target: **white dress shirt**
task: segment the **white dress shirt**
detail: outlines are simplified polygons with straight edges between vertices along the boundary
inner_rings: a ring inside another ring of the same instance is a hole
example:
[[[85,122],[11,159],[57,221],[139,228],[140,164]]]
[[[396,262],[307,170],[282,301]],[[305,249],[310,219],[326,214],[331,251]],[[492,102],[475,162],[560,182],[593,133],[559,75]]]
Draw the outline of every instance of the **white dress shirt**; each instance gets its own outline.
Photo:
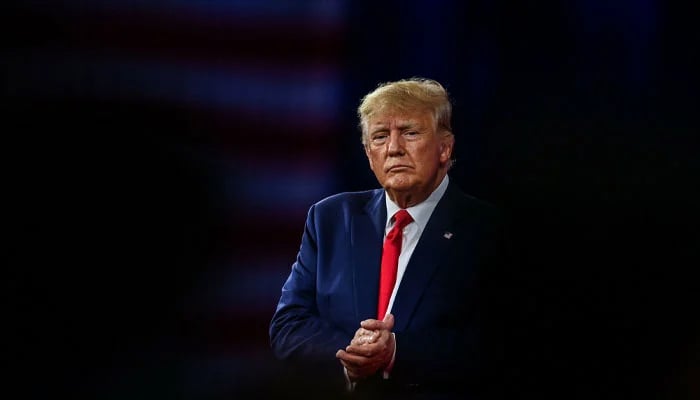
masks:
[[[447,174],[440,184],[426,200],[416,205],[406,209],[413,219],[403,230],[403,237],[401,251],[399,256],[396,282],[388,306],[387,313],[391,312],[395,298],[397,292],[411,256],[436,206],[446,191],[449,181]],[[391,219],[396,212],[401,208],[388,198],[386,195],[387,218],[384,239],[395,223]]]

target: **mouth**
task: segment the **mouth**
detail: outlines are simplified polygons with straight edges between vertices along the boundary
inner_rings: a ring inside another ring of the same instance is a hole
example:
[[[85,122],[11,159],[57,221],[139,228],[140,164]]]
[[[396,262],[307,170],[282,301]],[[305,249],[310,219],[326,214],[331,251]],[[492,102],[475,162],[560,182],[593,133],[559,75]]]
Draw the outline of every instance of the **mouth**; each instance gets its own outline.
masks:
[[[393,172],[403,172],[408,170],[412,167],[405,165],[395,165],[386,169],[387,174],[388,173]]]

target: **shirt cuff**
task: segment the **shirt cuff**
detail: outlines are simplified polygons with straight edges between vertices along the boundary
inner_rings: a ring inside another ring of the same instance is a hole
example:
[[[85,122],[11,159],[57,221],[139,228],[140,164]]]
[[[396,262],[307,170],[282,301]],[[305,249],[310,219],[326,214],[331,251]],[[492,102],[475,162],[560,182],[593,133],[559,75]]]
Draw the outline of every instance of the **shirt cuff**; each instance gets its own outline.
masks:
[[[354,391],[356,386],[356,382],[351,381],[348,374],[347,369],[346,367],[343,367],[343,369],[346,385],[346,391],[350,392]]]
[[[388,366],[384,369],[383,374],[383,378],[385,379],[389,379],[391,370],[392,370],[395,362],[395,358],[397,346],[395,335],[393,332],[391,333],[394,339],[394,347],[392,355],[392,358]]]

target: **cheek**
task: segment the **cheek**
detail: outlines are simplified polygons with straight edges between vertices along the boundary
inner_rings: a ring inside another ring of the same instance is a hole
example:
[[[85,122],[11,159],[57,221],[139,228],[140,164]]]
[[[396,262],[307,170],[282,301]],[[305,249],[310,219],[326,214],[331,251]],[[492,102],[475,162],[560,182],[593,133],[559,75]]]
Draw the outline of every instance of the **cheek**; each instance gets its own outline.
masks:
[[[378,167],[381,166],[381,162],[380,161],[376,156],[370,155],[368,157],[370,168],[373,170]]]
[[[376,167],[380,167],[382,166],[384,162],[384,158],[381,153],[377,150],[373,151],[369,151],[367,155],[371,165],[375,166]]]
[[[430,166],[435,165],[438,161],[442,159],[444,153],[439,148],[431,147],[433,148],[426,147],[414,152],[414,161],[424,167],[430,168]]]
[[[367,149],[365,149],[365,153],[369,163],[371,169],[372,168],[373,170],[375,162],[375,158],[371,151],[370,151]]]

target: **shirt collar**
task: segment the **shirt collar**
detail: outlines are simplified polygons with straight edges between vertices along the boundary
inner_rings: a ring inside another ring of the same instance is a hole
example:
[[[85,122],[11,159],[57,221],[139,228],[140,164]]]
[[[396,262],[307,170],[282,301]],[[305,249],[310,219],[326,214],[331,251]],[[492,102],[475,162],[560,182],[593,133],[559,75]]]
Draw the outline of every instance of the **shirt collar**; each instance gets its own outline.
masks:
[[[406,209],[411,216],[421,232],[425,228],[432,213],[440,200],[446,191],[449,182],[449,178],[446,174],[442,181],[436,189],[431,194],[427,199],[420,203]],[[391,218],[401,208],[390,200],[389,196],[385,196],[387,214],[386,229],[393,225]]]

